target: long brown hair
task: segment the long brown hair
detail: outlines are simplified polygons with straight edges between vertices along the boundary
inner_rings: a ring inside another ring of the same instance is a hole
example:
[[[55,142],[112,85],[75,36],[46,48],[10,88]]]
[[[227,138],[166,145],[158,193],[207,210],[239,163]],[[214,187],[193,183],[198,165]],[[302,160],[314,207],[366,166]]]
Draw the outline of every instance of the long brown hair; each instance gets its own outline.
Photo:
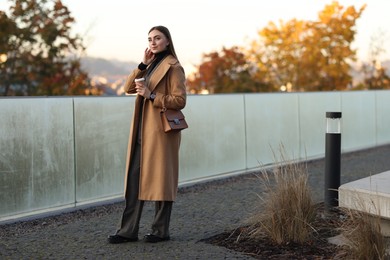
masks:
[[[155,26],[150,29],[148,33],[148,35],[151,31],[156,30],[157,30],[162,33],[163,33],[168,40],[169,42],[168,48],[168,52],[172,55],[178,60],[178,58],[176,54],[174,46],[171,35],[168,29],[164,26],[158,25],[160,26]]]

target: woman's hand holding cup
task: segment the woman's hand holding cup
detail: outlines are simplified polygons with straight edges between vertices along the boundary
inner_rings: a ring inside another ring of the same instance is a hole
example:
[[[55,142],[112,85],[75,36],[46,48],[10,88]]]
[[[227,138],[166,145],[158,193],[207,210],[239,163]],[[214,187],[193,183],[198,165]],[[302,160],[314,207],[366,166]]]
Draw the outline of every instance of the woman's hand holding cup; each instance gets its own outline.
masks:
[[[145,78],[139,78],[134,80],[135,84],[136,92],[137,94],[142,96],[146,98],[149,98],[151,93],[149,89],[145,86],[144,81],[145,83]]]

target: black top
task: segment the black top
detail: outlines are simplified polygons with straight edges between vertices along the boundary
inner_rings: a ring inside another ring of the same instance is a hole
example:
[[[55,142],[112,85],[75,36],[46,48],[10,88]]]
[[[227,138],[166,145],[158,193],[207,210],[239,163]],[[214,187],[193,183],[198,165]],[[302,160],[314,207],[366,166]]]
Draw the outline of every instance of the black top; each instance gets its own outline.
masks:
[[[151,64],[149,66],[145,64],[142,62],[138,65],[138,69],[143,70],[148,69],[146,76],[149,76],[151,73],[155,68],[168,54],[169,53],[168,50],[165,50],[163,51],[156,54],[155,53],[155,57]]]

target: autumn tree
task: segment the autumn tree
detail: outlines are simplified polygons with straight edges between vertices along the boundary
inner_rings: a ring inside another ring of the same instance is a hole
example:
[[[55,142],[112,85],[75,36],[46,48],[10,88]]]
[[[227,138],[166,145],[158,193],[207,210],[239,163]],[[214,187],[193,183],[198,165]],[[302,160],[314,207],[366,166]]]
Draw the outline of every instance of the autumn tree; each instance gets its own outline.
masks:
[[[264,81],[268,85],[273,86],[269,89],[272,91],[278,91],[281,86],[301,81],[302,76],[300,72],[303,65],[301,58],[304,53],[305,47],[304,49],[303,37],[307,29],[307,25],[305,22],[294,19],[286,23],[280,22],[280,28],[275,23],[271,22],[262,30],[259,33],[262,37],[261,41],[253,42],[249,54],[250,60],[255,64],[256,70],[254,74],[255,79]]]
[[[253,42],[249,52],[251,59],[256,65],[257,69],[255,77],[263,80],[267,83],[272,85],[276,89],[283,85],[290,84],[293,90],[313,91],[322,90],[341,90],[345,89],[352,79],[349,74],[350,68],[350,63],[356,59],[356,51],[351,48],[351,43],[354,41],[356,20],[360,17],[365,8],[365,4],[358,11],[352,5],[346,8],[340,5],[337,1],[334,1],[328,5],[319,13],[317,21],[301,21],[294,19],[285,23],[281,21],[279,27],[274,23],[269,23],[267,27],[259,31],[260,40]]]
[[[384,46],[385,42],[385,35],[386,35],[384,31],[379,31],[378,33],[373,35],[370,40],[369,53],[369,62],[363,64],[361,70],[364,76],[364,80],[363,84],[358,86],[357,89],[362,89],[360,88],[369,89],[390,89],[390,79],[389,75],[387,75],[385,66],[384,68],[381,61],[381,57],[386,51]]]
[[[374,70],[371,75],[364,80],[364,85],[366,89],[390,89],[390,79],[389,75],[387,75],[385,68],[379,63],[377,63],[374,68]]]
[[[0,39],[0,54],[3,58],[0,64],[0,95],[70,95],[85,94],[86,90],[90,89],[88,75],[81,69],[79,57],[84,48],[81,38],[77,35],[73,36],[71,32],[71,27],[75,21],[67,7],[59,0],[13,0],[8,16],[5,12],[0,11],[0,24],[1,28]]]
[[[246,58],[246,57],[237,46],[226,48],[224,46],[220,52],[216,51],[203,55],[202,61],[193,77],[187,81],[192,92],[199,93],[203,90],[206,90],[210,93],[226,93],[249,92],[258,92],[263,86],[261,83],[253,81],[251,74],[252,67]]]

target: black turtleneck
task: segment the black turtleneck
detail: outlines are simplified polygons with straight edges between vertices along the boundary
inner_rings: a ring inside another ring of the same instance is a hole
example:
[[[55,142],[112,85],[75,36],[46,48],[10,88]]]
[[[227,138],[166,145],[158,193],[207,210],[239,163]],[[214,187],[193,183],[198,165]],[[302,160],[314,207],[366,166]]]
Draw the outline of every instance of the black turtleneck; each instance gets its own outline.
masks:
[[[149,76],[152,72],[157,66],[169,53],[168,49],[163,51],[156,54],[155,53],[155,57],[151,64],[148,66],[145,64],[141,62],[138,66],[139,69],[142,70],[148,69],[146,76]]]

